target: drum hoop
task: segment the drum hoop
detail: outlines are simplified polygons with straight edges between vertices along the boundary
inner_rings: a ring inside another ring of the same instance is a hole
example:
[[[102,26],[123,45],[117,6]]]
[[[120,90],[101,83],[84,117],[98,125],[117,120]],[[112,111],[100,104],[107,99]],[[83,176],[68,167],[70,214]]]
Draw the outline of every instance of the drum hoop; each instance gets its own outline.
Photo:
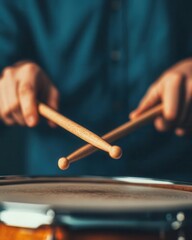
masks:
[[[101,184],[106,183],[118,184],[125,185],[153,187],[159,188],[163,188],[173,190],[178,190],[183,191],[192,192],[192,187],[191,183],[187,182],[172,181],[166,180],[161,180],[149,178],[126,177],[118,177],[110,178],[112,177],[86,176],[69,177],[61,176],[1,176],[0,179],[0,186],[7,185],[19,184],[40,183],[44,183],[65,182],[70,182],[85,183],[85,182]]]

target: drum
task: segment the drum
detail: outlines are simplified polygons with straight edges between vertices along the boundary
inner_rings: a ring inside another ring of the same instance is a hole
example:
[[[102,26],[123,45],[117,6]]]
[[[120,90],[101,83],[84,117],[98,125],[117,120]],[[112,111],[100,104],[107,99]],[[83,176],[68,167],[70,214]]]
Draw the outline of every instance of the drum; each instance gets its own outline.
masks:
[[[192,239],[192,186],[184,184],[177,184],[170,182],[161,182],[144,179],[122,178],[117,179],[101,178],[93,178],[37,177],[30,178],[10,177],[6,177],[0,179],[0,239],[5,240],[10,240],[14,239],[19,240],[78,240],[119,240],[132,239],[137,240],[144,239],[148,240],[167,239],[175,239],[179,240]]]

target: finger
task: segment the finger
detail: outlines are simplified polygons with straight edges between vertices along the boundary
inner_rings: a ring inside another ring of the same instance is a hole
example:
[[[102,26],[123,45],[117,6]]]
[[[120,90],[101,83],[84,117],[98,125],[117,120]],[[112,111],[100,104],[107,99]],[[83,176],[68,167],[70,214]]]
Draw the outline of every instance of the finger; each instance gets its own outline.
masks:
[[[188,135],[191,135],[192,133],[192,127],[187,127],[185,128],[178,128],[175,130],[175,134],[180,137]]]
[[[129,117],[132,119],[149,109],[151,108],[160,102],[161,98],[161,85],[159,84],[155,84],[150,87],[146,94],[143,98],[139,104],[138,108],[132,112],[130,113]]]
[[[186,130],[181,128],[177,128],[175,131],[175,134],[180,137],[184,136],[186,134]]]
[[[52,85],[51,84],[49,91],[48,97],[47,98],[47,102],[48,106],[50,106],[52,108],[57,111],[59,107],[59,93],[57,89]],[[57,125],[51,121],[48,121],[49,126],[52,127],[56,127]]]
[[[154,121],[155,128],[159,131],[162,132],[167,131],[170,127],[170,123],[167,121],[162,117],[157,117]]]
[[[30,79],[30,77],[24,81],[21,81],[19,85],[18,86],[18,93],[20,105],[22,113],[23,116],[26,123],[29,127],[33,127],[33,126],[37,125],[39,118],[37,109],[36,92],[35,83],[34,79]]]
[[[181,110],[182,110],[179,117],[178,126],[186,127],[185,126],[186,124],[187,126],[191,118],[191,116],[190,118],[192,111],[192,79],[187,79],[186,82],[185,90],[184,103]]]
[[[183,94],[181,91],[182,88],[183,90],[183,85],[185,81],[185,76],[182,75],[177,73],[169,73],[164,76],[164,83],[165,81],[163,96],[163,101],[164,111],[163,111],[165,119],[172,122],[178,120],[178,117],[183,104],[184,99],[183,98]]]
[[[7,77],[6,81],[8,85],[6,89],[7,90],[7,94],[6,98],[10,111],[10,113],[15,122],[23,126],[25,125],[25,122],[21,112],[21,110],[18,97],[17,94],[17,83],[14,79],[8,78]]]
[[[3,122],[7,125],[11,125],[15,124],[15,122],[11,114],[6,98],[6,93],[5,91],[1,91],[0,94],[0,117]],[[1,88],[0,89],[4,89],[4,86],[3,87],[2,85],[4,85],[4,83],[5,82],[1,82],[1,86]]]

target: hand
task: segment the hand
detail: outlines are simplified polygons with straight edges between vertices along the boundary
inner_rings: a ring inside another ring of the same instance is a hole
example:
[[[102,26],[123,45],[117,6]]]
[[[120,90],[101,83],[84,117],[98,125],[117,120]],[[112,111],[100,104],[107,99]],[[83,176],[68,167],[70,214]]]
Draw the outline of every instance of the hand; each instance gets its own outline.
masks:
[[[191,132],[192,128],[192,59],[187,59],[180,62],[169,69],[154,83],[152,84],[140,103],[136,110],[134,110],[130,115],[131,120],[136,117],[148,109],[162,102],[163,106],[163,112],[162,117],[155,118],[154,124],[157,130],[161,131],[165,131],[171,128],[173,128],[178,136],[181,136],[187,133]]]
[[[39,100],[44,102],[52,108],[57,109],[58,107],[59,94],[57,90],[40,67],[34,63],[30,62],[20,62],[11,67],[8,67],[4,69],[0,78],[0,118],[5,124],[9,125],[18,124],[22,125],[26,125],[30,127],[36,126],[39,120],[39,116],[37,106],[37,101]],[[48,124],[53,125],[53,122]]]

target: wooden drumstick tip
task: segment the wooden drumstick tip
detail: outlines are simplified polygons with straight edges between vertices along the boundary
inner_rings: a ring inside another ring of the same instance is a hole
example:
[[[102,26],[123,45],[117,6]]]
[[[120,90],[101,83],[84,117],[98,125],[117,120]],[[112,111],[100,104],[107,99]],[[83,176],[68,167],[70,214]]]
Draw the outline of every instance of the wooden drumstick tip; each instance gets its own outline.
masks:
[[[61,157],[58,161],[58,166],[61,170],[65,170],[69,167],[70,163],[68,159],[64,157]]]
[[[122,155],[122,151],[120,147],[116,146],[112,146],[109,152],[109,154],[112,158],[117,159],[119,159]]]

